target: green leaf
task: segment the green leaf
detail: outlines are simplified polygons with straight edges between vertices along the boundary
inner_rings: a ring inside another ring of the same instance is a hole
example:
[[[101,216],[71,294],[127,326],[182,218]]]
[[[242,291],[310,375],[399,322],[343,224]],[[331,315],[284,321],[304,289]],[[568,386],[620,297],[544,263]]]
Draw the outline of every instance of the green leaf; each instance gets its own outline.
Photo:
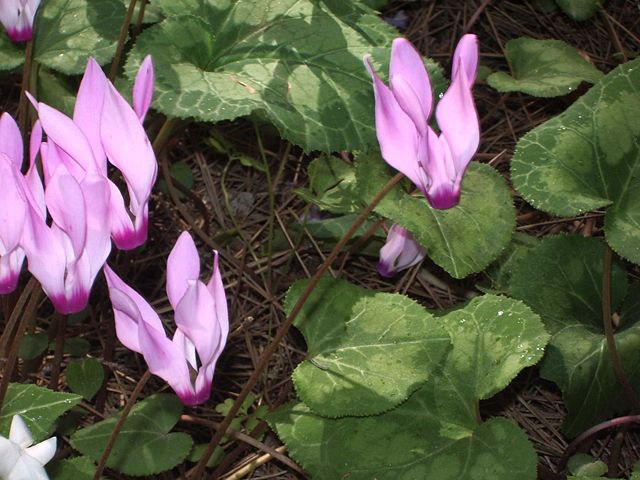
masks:
[[[12,70],[21,66],[25,60],[25,50],[18,45],[20,44],[14,44],[8,37],[4,28],[0,33],[0,70]]]
[[[73,356],[80,357],[87,355],[91,348],[90,342],[84,338],[78,337],[73,337],[65,340],[63,351],[68,354]]]
[[[487,280],[475,286],[485,293],[507,293],[508,286],[515,267],[520,260],[526,255],[528,251],[537,246],[539,242],[537,238],[517,231],[513,236],[510,243],[500,257],[483,272]]]
[[[90,358],[80,361],[71,363],[67,366],[66,371],[67,384],[72,391],[81,395],[87,400],[90,400],[99,390],[104,380],[104,370],[102,364],[96,358]]]
[[[36,18],[34,44],[34,59],[52,69],[67,74],[77,74],[83,72],[89,57],[93,57],[100,65],[111,60],[115,52],[117,40],[126,11],[121,0],[48,0],[40,5]]]
[[[356,187],[356,176],[354,166],[337,157],[329,155],[322,155],[310,163],[308,170],[310,189],[298,189],[294,192],[307,201],[326,211],[338,214],[358,213],[362,206]]]
[[[48,473],[53,480],[92,480],[95,473],[96,467],[93,461],[90,458],[83,456],[60,460],[52,464],[47,466]]]
[[[208,443],[203,444],[195,444],[187,459],[189,461],[195,463],[199,462],[200,459],[208,447]],[[224,449],[218,445],[209,459],[207,463],[207,468],[212,468],[220,464],[220,463],[224,457]]]
[[[604,75],[581,56],[578,50],[559,40],[539,40],[523,37],[506,42],[506,56],[514,76],[501,72],[494,73],[487,78],[489,85],[501,92],[510,92],[517,91],[540,97],[553,97],[567,94],[574,90],[583,80],[594,84]]]
[[[137,476],[152,475],[171,469],[183,461],[192,449],[193,442],[190,436],[184,433],[168,433],[178,421],[183,409],[182,404],[176,396],[168,394],[155,394],[135,405],[126,420],[108,460],[107,466],[124,474]],[[100,458],[120,414],[118,413],[110,418],[78,431],[71,438],[71,446],[96,462]]]
[[[592,17],[600,7],[601,3],[601,0],[556,0],[556,2],[561,9],[574,20],[583,21]]]
[[[547,237],[537,248],[530,251],[518,264],[512,277],[509,290],[512,295],[523,300],[542,316],[548,331],[553,335],[541,368],[542,377],[553,381],[561,388],[568,413],[563,428],[568,435],[574,436],[590,426],[628,407],[626,398],[614,375],[602,326],[602,272],[603,244],[596,239],[576,236]],[[640,306],[637,300],[640,296],[640,286],[634,285],[627,296],[628,300],[623,304],[627,289],[626,274],[618,264],[614,262],[612,276],[612,311],[620,313],[620,325],[615,334],[616,345],[626,374],[635,389],[640,393]]]
[[[573,474],[578,476],[601,477],[607,473],[608,467],[605,463],[600,460],[596,460],[590,455],[583,453],[578,453],[569,458],[567,466],[569,471]]]
[[[344,281],[324,278],[314,289],[294,323],[303,333],[307,342],[310,359],[301,363],[293,373],[294,384],[299,397],[315,411],[323,416],[334,417],[349,415],[370,415],[379,413],[398,405],[430,377],[449,347],[449,339],[441,324],[421,306],[403,295],[379,293],[361,288]],[[286,298],[285,311],[290,312],[309,281],[305,280],[294,283]]]
[[[241,2],[221,0],[173,2],[165,0],[157,4],[169,18],[149,28],[139,36],[127,62],[126,72],[132,78],[145,54],[152,54],[156,71],[155,108],[167,115],[213,122],[233,119],[253,113],[266,118],[276,126],[282,137],[309,150],[334,151],[355,149],[376,143],[374,128],[373,93],[371,81],[362,63],[362,55],[369,53],[388,62],[390,45],[397,32],[378,17],[375,12],[357,2],[334,0],[315,1],[283,0],[272,2],[265,8],[263,0],[248,0]]]
[[[427,479],[450,480],[482,479],[503,480],[532,480],[536,478],[536,455],[524,432],[505,418],[493,418],[482,424],[474,431],[461,436],[449,436],[430,412],[429,389],[425,387],[417,392],[404,404],[384,414],[372,417],[350,417],[330,419],[316,415],[303,403],[285,405],[269,415],[269,423],[288,448],[291,456],[318,480],[334,480],[344,478],[351,480],[404,480]]]
[[[10,383],[7,392],[0,414],[0,435],[8,437],[11,421],[14,415],[18,414],[24,419],[36,443],[49,437],[54,423],[56,419],[81,401],[82,397],[74,394],[55,392],[39,386]]]
[[[61,111],[72,118],[76,95],[75,90],[71,88],[68,83],[67,78],[60,74],[53,74],[48,68],[42,67],[38,69],[38,100]]]
[[[455,278],[463,278],[472,273],[481,271],[497,258],[510,241],[515,225],[515,211],[507,185],[497,171],[488,165],[472,162],[469,166],[463,181],[459,206],[445,210],[437,210],[430,207],[427,201],[421,194],[409,195],[398,185],[378,204],[375,211],[412,232],[419,243],[426,247],[428,256]],[[357,160],[357,181],[362,199],[368,203],[391,177],[391,171],[379,155],[360,155]]]
[[[21,339],[19,349],[19,357],[25,360],[33,360],[46,351],[46,350],[49,345],[49,341],[46,333],[37,333],[33,334],[27,334]]]
[[[511,165],[511,175],[514,186],[530,204],[536,208],[555,215],[572,216],[586,211],[609,206],[605,218],[605,234],[608,242],[616,252],[636,263],[640,263],[640,149],[640,122],[636,121],[640,105],[640,58],[620,66],[607,75],[562,114],[538,126],[520,139]]]

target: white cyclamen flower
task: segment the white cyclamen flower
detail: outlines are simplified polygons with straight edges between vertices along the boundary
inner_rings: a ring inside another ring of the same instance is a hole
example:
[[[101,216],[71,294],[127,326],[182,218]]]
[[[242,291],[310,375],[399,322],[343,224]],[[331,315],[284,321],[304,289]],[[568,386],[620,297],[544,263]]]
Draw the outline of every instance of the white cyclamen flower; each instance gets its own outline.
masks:
[[[48,480],[49,478],[44,468],[45,464],[54,456],[56,449],[56,438],[54,437],[33,446],[34,440],[26,424],[19,415],[14,415],[12,421],[8,440],[0,435],[0,480]]]

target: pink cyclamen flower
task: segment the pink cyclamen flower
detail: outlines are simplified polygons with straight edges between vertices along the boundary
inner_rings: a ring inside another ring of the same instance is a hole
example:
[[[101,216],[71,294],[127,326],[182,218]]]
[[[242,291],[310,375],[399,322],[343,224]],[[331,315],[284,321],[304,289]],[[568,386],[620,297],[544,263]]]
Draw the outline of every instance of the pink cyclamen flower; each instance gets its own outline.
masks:
[[[460,187],[464,173],[479,145],[479,122],[471,91],[476,75],[478,60],[478,44],[476,35],[467,34],[462,37],[453,56],[451,84],[438,104],[435,114],[441,134],[437,135],[428,123],[431,114],[433,102],[430,80],[421,56],[406,38],[398,38],[393,41],[389,73],[389,86],[385,85],[372,68],[369,56],[364,57],[365,65],[372,77],[374,86],[376,131],[383,158],[393,167],[406,175],[426,197],[433,208],[448,209],[459,203]]]
[[[0,274],[0,294],[8,294],[15,290],[25,256],[21,243],[24,227],[27,220],[27,201],[24,190],[24,179],[20,170],[23,159],[23,152],[22,137],[15,121],[8,113],[3,113],[0,117]]]
[[[226,343],[229,328],[226,298],[218,265],[218,253],[214,252],[213,274],[207,285],[199,280],[200,266],[197,248],[188,232],[182,232],[167,261],[167,283],[166,288],[169,301],[175,312],[176,329],[172,339],[167,337],[161,320],[151,306],[135,291],[121,280],[107,265],[104,269],[114,313],[118,340],[128,348],[143,355],[151,372],[165,380],[174,390],[185,405],[196,405],[205,402],[209,397],[216,363]],[[191,380],[194,372],[195,381]]]
[[[59,312],[65,314],[79,312],[86,307],[94,280],[104,264],[111,250],[110,231],[104,226],[109,224],[110,191],[106,177],[94,171],[73,171],[68,157],[52,142],[41,142],[41,126],[37,122],[32,132],[30,168],[25,177],[29,219],[25,224],[22,244],[27,255],[29,271],[39,280],[45,292]],[[45,180],[43,185],[35,166],[35,153],[40,150]],[[47,212],[51,221],[47,222]]]
[[[7,32],[9,39],[14,42],[19,42],[31,40],[35,14],[40,3],[40,0],[0,0],[0,21],[4,26]]]
[[[146,241],[148,228],[148,205],[152,187],[157,177],[157,162],[150,142],[143,127],[142,122],[151,103],[154,79],[151,57],[147,56],[141,66],[133,88],[134,109],[129,105],[106,77],[95,60],[90,58],[80,85],[72,119],[48,105],[31,100],[38,112],[42,127],[47,134],[48,143],[57,146],[59,160],[66,164],[68,170],[78,181],[88,172],[100,174],[107,178],[107,161],[121,171],[127,186],[129,198],[129,209],[125,207],[123,195],[112,181],[107,179],[110,191],[109,222],[112,237],[117,247],[126,250],[137,247]],[[44,167],[51,172],[55,169]]]
[[[378,272],[385,277],[391,277],[400,271],[404,270],[413,266],[423,260],[426,254],[426,249],[417,243],[411,233],[399,225],[393,224],[389,230],[386,242],[380,251],[378,267]]]

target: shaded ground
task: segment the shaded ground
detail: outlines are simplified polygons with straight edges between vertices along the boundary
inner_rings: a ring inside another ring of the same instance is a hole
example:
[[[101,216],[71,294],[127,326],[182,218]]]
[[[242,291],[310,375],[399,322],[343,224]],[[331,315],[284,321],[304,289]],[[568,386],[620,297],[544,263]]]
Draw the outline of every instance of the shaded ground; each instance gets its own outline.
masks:
[[[210,267],[212,247],[221,251],[232,325],[226,351],[217,368],[212,402],[190,410],[177,427],[205,443],[210,437],[209,429],[223,418],[213,406],[237,394],[253,371],[258,357],[283,319],[282,300],[291,281],[312,274],[323,259],[323,252],[306,239],[299,246],[280,242],[270,250],[269,237],[304,214],[306,206],[292,191],[306,185],[306,165],[313,158],[279,140],[271,128],[244,120],[214,127],[195,124],[179,131],[170,143],[168,163],[185,162],[194,174],[194,186],[184,194],[171,189],[157,192],[152,203],[150,240],[145,248],[134,255],[118,254],[119,271],[129,270],[129,281],[143,291],[161,313],[170,311],[164,290],[164,262],[178,234],[189,228],[199,240],[204,263]],[[394,1],[383,13],[389,17],[403,11],[408,21],[404,34],[425,54],[439,60],[448,72],[450,54],[460,35],[468,31],[480,36],[482,63],[494,69],[509,70],[502,55],[505,41],[522,36],[561,39],[582,51],[600,69],[607,72],[626,59],[628,52],[640,50],[640,12],[636,1],[607,1],[603,10],[590,21],[577,24],[561,13],[542,14],[525,1],[449,1]],[[535,369],[528,369],[501,395],[483,404],[482,415],[506,415],[526,429],[540,456],[540,478],[555,478],[554,471],[567,442],[560,430],[564,409],[556,387],[540,380]],[[477,160],[490,163],[508,177],[508,167],[517,139],[536,125],[564,110],[584,89],[572,96],[541,100],[521,94],[501,94],[481,83],[475,89],[483,136]],[[101,283],[96,290],[95,308],[89,321],[68,326],[68,337],[83,337],[91,342],[93,356],[104,359],[110,370],[107,389],[93,405],[84,407],[99,417],[122,405],[147,366],[113,339],[111,312],[105,305],[105,287]],[[427,260],[423,266],[429,274],[418,276],[415,268],[390,281],[380,278],[375,269],[374,257],[351,256],[342,275],[352,282],[385,291],[405,291],[429,308],[445,308],[461,301],[477,279],[454,280]],[[220,478],[305,478],[292,463],[275,459],[269,453],[281,444],[263,425],[252,435],[260,440],[237,438],[227,443],[225,461],[214,474]],[[289,374],[304,356],[305,344],[296,331],[290,333],[254,390],[258,403],[274,407],[294,397]],[[537,236],[566,231],[599,236],[603,217],[593,213],[577,220],[551,218],[533,210],[513,192],[518,212],[518,229]],[[613,453],[618,472],[628,473],[631,466],[640,456],[638,436],[632,433],[619,437],[620,448],[606,435],[590,446],[593,454],[607,461]],[[269,175],[211,147],[211,135],[229,140],[232,150],[259,165],[268,164]],[[47,385],[56,359],[44,358],[46,368],[39,370],[37,381]],[[167,388],[162,380],[153,378],[144,390],[143,397]],[[241,469],[256,459],[263,463],[257,469]],[[183,472],[178,470],[155,477],[169,479]],[[263,158],[258,144],[263,144]]]

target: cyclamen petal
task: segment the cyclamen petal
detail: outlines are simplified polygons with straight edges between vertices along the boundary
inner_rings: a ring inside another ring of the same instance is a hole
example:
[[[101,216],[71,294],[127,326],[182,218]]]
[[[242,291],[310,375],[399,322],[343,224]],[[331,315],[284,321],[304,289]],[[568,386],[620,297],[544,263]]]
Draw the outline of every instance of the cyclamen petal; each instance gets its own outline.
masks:
[[[57,442],[55,436],[32,446],[33,439],[25,423],[19,415],[13,415],[8,439],[0,436],[0,477],[4,480],[49,480],[49,478],[43,466],[54,457]]]
[[[133,91],[133,103],[135,113],[137,114],[141,122],[143,121],[150,106],[153,98],[154,78],[154,73],[152,60],[150,55],[147,55],[141,65],[136,76]]]
[[[140,295],[127,285],[107,266],[104,270],[113,307],[118,338],[126,347],[143,354],[151,372],[167,381],[185,405],[200,404],[209,398],[215,366],[225,344],[228,331],[228,322],[226,302],[216,259],[212,279],[207,286],[199,280],[199,261],[196,248],[190,236],[184,232],[172,250],[167,265],[167,289],[171,303],[175,302],[175,316],[176,330],[172,340],[167,337],[159,317],[152,308]],[[194,384],[190,370],[198,370]]]
[[[387,163],[406,175],[425,196],[434,209],[448,209],[458,204],[462,179],[467,167],[479,145],[479,121],[471,92],[478,65],[478,43],[475,35],[464,35],[460,41],[454,54],[451,85],[437,106],[436,117],[442,134],[438,135],[427,125],[432,108],[431,86],[422,58],[408,41],[401,39],[394,40],[391,52],[390,87],[386,86],[373,71],[367,55],[364,63],[373,78],[375,100],[376,131],[382,155]]]
[[[35,14],[40,3],[40,0],[3,0],[0,4],[0,21],[4,26],[11,41],[15,42],[19,42],[31,40]]]
[[[385,277],[392,277],[400,271],[407,269],[423,260],[426,254],[426,249],[417,243],[411,233],[399,225],[395,224],[389,229],[386,244],[380,249],[380,259],[378,265],[379,274]]]

